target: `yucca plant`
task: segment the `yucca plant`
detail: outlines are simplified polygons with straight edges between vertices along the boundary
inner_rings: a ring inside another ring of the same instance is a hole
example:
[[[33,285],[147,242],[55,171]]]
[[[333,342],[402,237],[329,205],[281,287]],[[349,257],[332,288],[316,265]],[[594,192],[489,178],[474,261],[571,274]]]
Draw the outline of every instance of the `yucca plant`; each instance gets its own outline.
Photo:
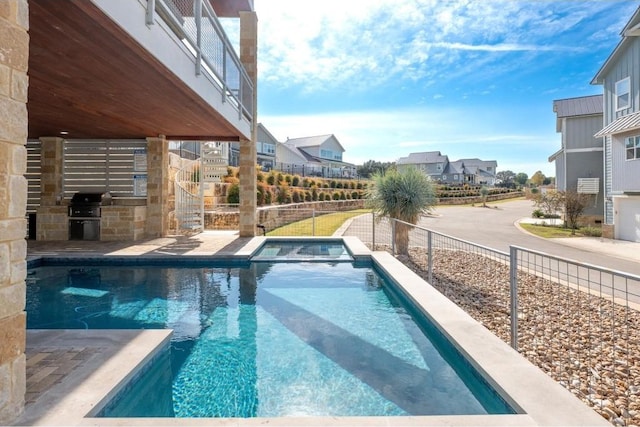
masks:
[[[437,202],[434,186],[430,178],[415,168],[408,168],[401,171],[389,169],[383,174],[373,174],[372,179],[373,185],[369,186],[366,195],[366,205],[377,214],[378,218],[385,217],[394,218],[412,224],[416,224],[421,215],[428,213]],[[395,244],[398,255],[408,255],[410,224],[396,223]]]

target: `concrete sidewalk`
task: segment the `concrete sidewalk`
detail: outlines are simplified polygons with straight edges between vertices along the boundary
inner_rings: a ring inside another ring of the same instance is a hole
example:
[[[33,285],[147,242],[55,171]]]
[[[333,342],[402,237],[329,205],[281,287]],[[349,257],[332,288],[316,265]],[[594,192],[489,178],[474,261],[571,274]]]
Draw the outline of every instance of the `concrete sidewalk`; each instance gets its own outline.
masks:
[[[546,239],[556,243],[591,252],[610,256],[627,260],[640,262],[640,243],[621,240],[617,240],[598,237],[569,237],[565,238],[556,238]],[[520,223],[555,225],[561,225],[562,221],[559,219],[523,218],[517,221],[516,225]],[[535,237],[539,237],[527,232],[523,228],[517,227],[522,231]]]

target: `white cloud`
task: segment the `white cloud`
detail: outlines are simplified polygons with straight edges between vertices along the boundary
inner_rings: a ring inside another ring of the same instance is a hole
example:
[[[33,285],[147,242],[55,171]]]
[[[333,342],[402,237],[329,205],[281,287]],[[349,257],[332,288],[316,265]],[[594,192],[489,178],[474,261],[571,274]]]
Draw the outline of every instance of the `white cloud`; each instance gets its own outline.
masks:
[[[491,63],[500,66],[502,56],[510,53],[527,52],[542,54],[552,51],[579,51],[584,44],[565,45],[556,43],[558,36],[577,26],[586,18],[612,7],[612,2],[567,1],[459,0],[325,0],[321,2],[304,2],[297,0],[254,0],[259,22],[259,67],[260,79],[285,87],[303,83],[306,91],[324,90],[328,86],[349,86],[364,89],[366,84],[378,85],[382,82],[400,79],[416,80],[434,75],[445,77],[449,68],[460,61],[470,69]],[[487,54],[482,56],[461,56],[465,52]],[[446,54],[438,55],[438,49],[446,49]],[[591,30],[584,37],[593,35]],[[506,66],[505,72],[512,71]],[[362,78],[367,75],[366,83]]]

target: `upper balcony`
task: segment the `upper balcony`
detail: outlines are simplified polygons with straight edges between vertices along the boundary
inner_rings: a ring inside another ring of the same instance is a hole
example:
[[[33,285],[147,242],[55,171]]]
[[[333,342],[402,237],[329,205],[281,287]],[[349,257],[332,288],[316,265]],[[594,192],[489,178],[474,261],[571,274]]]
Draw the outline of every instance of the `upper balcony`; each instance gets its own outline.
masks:
[[[29,138],[48,136],[62,136],[68,138],[90,138],[121,139],[165,135],[169,138],[233,141],[251,139],[254,87],[216,16],[237,18],[239,11],[253,11],[253,0],[67,0],[63,1],[29,0],[30,31],[28,115],[29,119]]]

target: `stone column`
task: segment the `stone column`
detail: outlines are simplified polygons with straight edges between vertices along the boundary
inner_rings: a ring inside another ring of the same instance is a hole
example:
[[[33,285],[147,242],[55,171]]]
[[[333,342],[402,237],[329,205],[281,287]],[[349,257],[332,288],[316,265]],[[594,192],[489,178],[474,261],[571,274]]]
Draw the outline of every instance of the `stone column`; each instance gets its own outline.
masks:
[[[64,139],[56,137],[41,137],[41,182],[40,205],[36,210],[36,240],[50,241],[59,240],[68,240],[68,228],[67,206],[62,201],[64,186],[63,182],[64,154]]]
[[[240,237],[253,237],[256,233],[256,211],[257,207],[256,194],[256,186],[257,174],[256,170],[257,156],[257,78],[257,16],[255,12],[240,12],[240,58],[254,87],[252,105],[253,116],[251,140],[244,140],[240,141],[239,173],[240,177],[240,212],[239,225]]]
[[[40,137],[41,147],[41,185],[40,206],[53,206],[59,204],[63,191],[63,173],[64,161],[63,157],[64,151],[64,139],[56,137]]]
[[[164,136],[147,138],[147,203],[146,226],[145,228],[147,237],[163,237],[168,234],[169,226],[169,159],[168,144]]]
[[[26,169],[26,148],[28,116],[26,107],[28,82],[27,74],[29,45],[28,31],[28,0],[3,0],[0,4],[0,425],[7,425],[16,419],[24,409],[26,382],[25,340],[26,334],[25,296],[26,260],[26,218],[27,183],[24,176]]]

